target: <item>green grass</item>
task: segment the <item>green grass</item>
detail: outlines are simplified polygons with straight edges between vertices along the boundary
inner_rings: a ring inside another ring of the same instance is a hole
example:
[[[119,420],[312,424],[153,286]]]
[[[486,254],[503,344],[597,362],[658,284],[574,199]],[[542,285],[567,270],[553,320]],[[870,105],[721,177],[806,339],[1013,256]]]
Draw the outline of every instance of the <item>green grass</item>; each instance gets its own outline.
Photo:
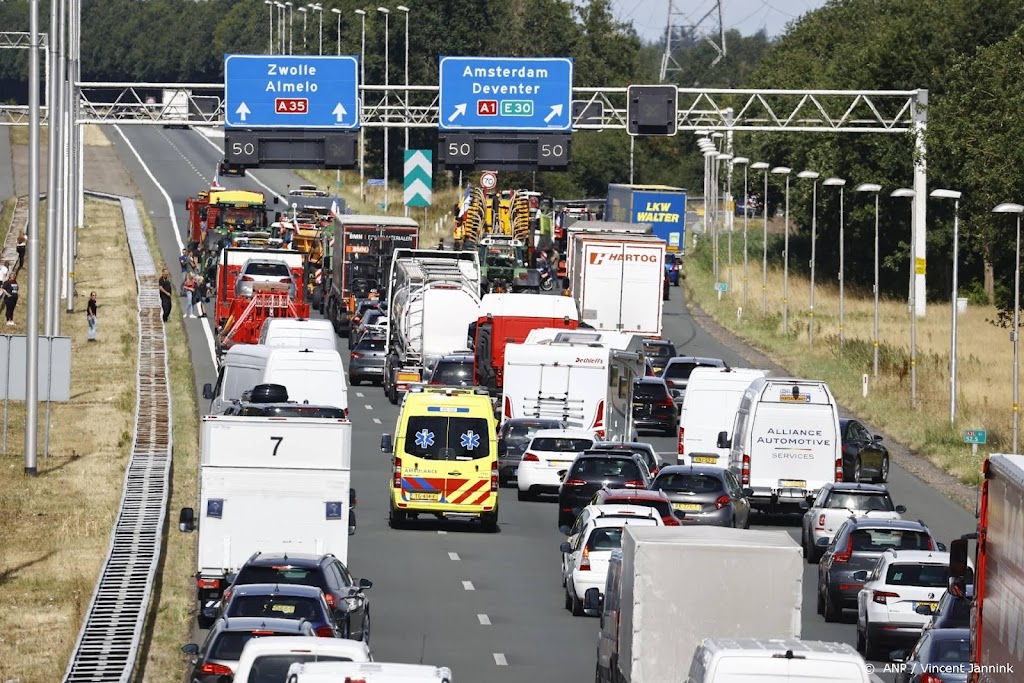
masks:
[[[3,201],[0,205],[0,234],[5,234],[9,227],[16,205],[17,199],[12,197]]]

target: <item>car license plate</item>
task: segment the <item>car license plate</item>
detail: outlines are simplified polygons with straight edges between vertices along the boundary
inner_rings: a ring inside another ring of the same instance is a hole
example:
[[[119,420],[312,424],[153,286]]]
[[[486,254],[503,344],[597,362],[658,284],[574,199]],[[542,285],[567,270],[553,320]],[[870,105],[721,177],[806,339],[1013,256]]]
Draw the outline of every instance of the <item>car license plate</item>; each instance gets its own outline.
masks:
[[[571,463],[573,461],[567,460],[551,460],[548,462],[552,465],[563,465]]]
[[[710,456],[692,456],[691,459],[693,463],[698,464],[716,464],[718,458]]]
[[[686,511],[698,511],[702,508],[701,504],[693,503],[673,503],[673,508],[677,510]]]
[[[806,488],[806,480],[779,480],[780,487],[791,488]]]
[[[439,493],[420,493],[414,492],[409,494],[409,498],[412,500],[429,501],[435,501],[439,500]]]

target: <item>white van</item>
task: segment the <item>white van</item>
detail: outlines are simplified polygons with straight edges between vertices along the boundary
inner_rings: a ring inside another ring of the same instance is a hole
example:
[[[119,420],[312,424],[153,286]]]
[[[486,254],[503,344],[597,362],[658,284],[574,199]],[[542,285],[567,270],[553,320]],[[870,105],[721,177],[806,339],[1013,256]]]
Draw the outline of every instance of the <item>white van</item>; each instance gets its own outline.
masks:
[[[730,438],[736,414],[744,392],[755,379],[767,376],[769,371],[744,368],[697,367],[690,373],[686,393],[686,399],[682,406],[679,420],[678,465],[695,464],[714,465],[724,468],[728,467],[729,449],[717,447],[718,434],[724,430]]]
[[[312,662],[364,662],[373,661],[369,647],[365,642],[346,639],[311,637],[272,636],[251,639],[244,645],[233,678],[241,683],[276,683],[284,681],[292,664]]]
[[[349,680],[365,683],[406,683],[411,682],[452,683],[452,674],[449,668],[425,665],[373,662],[369,663],[322,663],[293,664],[288,671],[286,683],[342,683]]]
[[[220,415],[233,402],[241,399],[243,393],[260,384],[280,384],[288,390],[288,401],[348,409],[346,375],[340,355],[336,350],[277,348],[271,346],[240,344],[229,349],[221,361],[216,385],[206,384],[203,388],[203,398],[211,401],[209,414]]]
[[[331,321],[320,319],[315,320],[302,318],[269,318],[264,321],[258,342],[261,345],[277,347],[337,350],[335,333]]]
[[[787,378],[757,378],[745,390],[736,414],[731,440],[727,431],[719,432],[717,446],[730,449],[729,468],[737,475],[743,487],[752,489],[751,504],[755,509],[771,512],[784,511],[799,512],[801,502],[814,498],[825,483],[843,480],[841,437],[837,405],[825,381]]]
[[[748,683],[753,680],[759,683],[870,683],[871,679],[865,660],[848,644],[831,642],[796,640],[765,640],[749,638],[731,639],[708,639],[696,648],[686,683]]]

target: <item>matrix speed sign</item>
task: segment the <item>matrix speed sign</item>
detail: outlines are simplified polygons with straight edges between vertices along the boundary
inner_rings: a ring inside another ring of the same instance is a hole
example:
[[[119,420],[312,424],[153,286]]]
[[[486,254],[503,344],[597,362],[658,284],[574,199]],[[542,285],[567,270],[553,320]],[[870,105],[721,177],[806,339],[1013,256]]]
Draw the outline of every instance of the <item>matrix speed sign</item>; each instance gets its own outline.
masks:
[[[481,174],[480,183],[483,188],[489,190],[495,188],[497,183],[497,178],[495,172],[488,171]]]

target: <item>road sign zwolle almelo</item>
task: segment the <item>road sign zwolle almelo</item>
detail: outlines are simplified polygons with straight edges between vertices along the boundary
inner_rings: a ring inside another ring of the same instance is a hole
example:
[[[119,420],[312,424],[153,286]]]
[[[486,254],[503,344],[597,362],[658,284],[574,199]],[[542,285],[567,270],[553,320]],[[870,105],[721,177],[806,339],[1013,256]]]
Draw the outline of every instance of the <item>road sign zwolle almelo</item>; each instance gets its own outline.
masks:
[[[450,57],[442,56],[439,62],[439,128],[443,130],[470,130],[571,131],[572,74],[573,64],[571,58],[524,58]]]
[[[432,150],[406,150],[404,156],[404,205],[408,207],[426,207],[431,205],[432,199]]]
[[[225,55],[225,128],[259,128],[354,129],[359,127],[358,86],[358,60],[355,56],[249,55]]]

